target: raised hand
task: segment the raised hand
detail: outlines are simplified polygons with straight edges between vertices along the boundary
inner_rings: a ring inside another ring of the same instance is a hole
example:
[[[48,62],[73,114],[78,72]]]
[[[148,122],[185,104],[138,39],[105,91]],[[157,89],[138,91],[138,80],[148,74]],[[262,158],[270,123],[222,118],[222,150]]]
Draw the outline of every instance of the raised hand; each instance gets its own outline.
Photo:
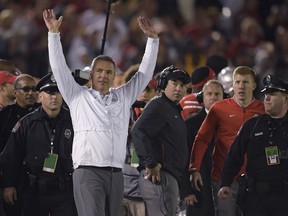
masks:
[[[50,32],[54,33],[59,32],[59,29],[61,25],[63,18],[63,16],[60,16],[59,19],[56,19],[56,16],[53,10],[51,9],[47,9],[49,10],[44,10],[43,13],[43,18],[47,27],[49,31]]]
[[[143,32],[147,37],[154,38],[158,38],[158,34],[157,33],[151,24],[149,20],[144,17],[140,16],[137,19],[139,26]]]

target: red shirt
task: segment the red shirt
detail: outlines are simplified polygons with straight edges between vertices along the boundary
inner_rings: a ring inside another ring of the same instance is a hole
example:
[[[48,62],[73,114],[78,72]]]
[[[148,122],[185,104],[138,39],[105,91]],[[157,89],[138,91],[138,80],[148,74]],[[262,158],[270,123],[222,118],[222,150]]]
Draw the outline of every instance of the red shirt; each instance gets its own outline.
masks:
[[[200,170],[201,163],[206,150],[209,144],[215,135],[215,147],[213,157],[212,180],[219,181],[221,177],[221,173],[226,155],[236,136],[239,130],[243,123],[249,119],[265,112],[263,103],[256,99],[253,100],[249,105],[244,108],[239,105],[233,98],[229,98],[221,101],[215,102],[213,106],[210,109],[195,138],[191,155],[189,169],[191,171]],[[243,173],[244,171],[243,166],[240,172]]]

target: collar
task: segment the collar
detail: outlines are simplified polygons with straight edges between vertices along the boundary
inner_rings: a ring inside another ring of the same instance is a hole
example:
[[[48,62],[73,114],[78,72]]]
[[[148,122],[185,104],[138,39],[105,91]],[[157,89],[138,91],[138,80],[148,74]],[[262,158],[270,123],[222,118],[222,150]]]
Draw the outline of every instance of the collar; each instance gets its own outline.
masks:
[[[176,107],[180,112],[183,110],[181,105],[179,104],[181,103],[177,103],[172,101],[166,96],[164,92],[162,92],[161,95],[162,98],[166,101],[172,106]]]
[[[255,99],[253,96],[251,101],[249,101],[251,102],[246,105],[243,105],[238,102],[235,97],[234,95],[231,99],[233,99],[237,105],[238,104],[241,108],[246,108],[247,107],[252,103],[253,103]]]

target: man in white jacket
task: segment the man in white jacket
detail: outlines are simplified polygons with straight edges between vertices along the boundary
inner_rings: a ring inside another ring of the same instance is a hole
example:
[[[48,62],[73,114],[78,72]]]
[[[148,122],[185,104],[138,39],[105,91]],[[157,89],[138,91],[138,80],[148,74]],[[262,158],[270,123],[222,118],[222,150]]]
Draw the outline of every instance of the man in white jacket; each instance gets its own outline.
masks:
[[[96,57],[92,62],[91,67],[92,88],[88,89],[77,84],[72,76],[69,68],[66,63],[61,46],[59,28],[64,17],[57,19],[53,10],[48,10],[43,11],[43,18],[49,31],[48,36],[48,44],[50,65],[61,93],[70,110],[74,131],[74,137],[72,157],[75,170],[73,175],[74,193],[78,214],[81,216],[115,216],[119,215],[123,193],[123,181],[122,168],[124,164],[126,152],[126,144],[128,129],[130,112],[130,108],[138,96],[145,88],[152,77],[156,62],[159,44],[159,39],[157,33],[146,18],[142,17],[138,18],[139,27],[148,38],[144,55],[138,71],[128,83],[117,88],[110,88],[115,77],[115,72],[116,66],[114,60],[108,56],[101,55]]]

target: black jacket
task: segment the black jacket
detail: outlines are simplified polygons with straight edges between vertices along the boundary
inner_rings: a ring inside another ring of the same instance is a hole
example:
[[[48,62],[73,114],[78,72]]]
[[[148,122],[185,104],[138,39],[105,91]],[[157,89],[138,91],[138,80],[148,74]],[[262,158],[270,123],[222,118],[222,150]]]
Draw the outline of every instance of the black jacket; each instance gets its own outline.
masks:
[[[2,110],[0,112],[0,151],[1,153],[4,149],[6,145],[6,143],[15,124],[23,117],[27,114],[33,112],[38,106],[39,108],[39,104],[35,104],[34,106],[25,107],[25,108],[20,106],[16,103],[6,107]]]
[[[139,160],[140,169],[149,168],[154,168],[159,162],[162,166],[162,169],[168,172],[177,179],[178,183],[188,165],[189,151],[188,153],[187,131],[185,123],[181,116],[181,106],[177,105],[166,97],[164,93],[160,95],[154,98],[148,103],[133,127],[131,132],[132,138]]]
[[[248,178],[257,179],[268,181],[275,178],[288,180],[288,114],[282,119],[274,119],[266,114],[251,119],[244,123],[240,131],[232,145],[225,159],[221,182],[222,180],[221,186],[230,186],[232,182],[232,178],[237,174],[244,161],[245,155],[247,152],[247,161],[246,170]],[[265,152],[265,148],[271,146],[277,146],[279,153],[279,155],[282,154],[279,164],[271,165],[267,165],[267,160]],[[270,140],[269,136],[273,137]]]
[[[55,173],[50,176],[60,176],[66,173],[71,173],[73,169],[71,153],[72,153],[72,145],[74,133],[73,130],[69,111],[63,108],[62,108],[60,113],[56,118],[52,119],[48,118],[47,113],[40,106],[38,109],[22,118],[14,127],[7,143],[7,146],[1,154],[2,160],[4,160],[3,173],[3,187],[16,187],[22,172],[27,172],[37,176],[43,174],[43,167],[44,161],[51,149],[51,139],[53,136],[52,130],[55,129],[55,132],[53,144],[54,148],[53,153],[58,154],[58,160]]]

